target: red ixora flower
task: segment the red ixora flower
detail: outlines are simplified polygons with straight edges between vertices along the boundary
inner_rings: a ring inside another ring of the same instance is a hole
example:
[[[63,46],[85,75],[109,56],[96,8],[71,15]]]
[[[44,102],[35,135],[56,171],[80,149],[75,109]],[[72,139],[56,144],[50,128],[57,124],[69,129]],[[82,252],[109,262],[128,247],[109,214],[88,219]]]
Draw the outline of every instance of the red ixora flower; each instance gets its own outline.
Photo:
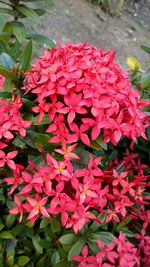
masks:
[[[57,48],[52,48],[51,51],[45,49],[44,55],[37,60],[32,66],[30,72],[26,73],[26,81],[23,88],[28,94],[29,90],[37,96],[36,100],[37,106],[32,109],[39,114],[38,121],[41,121],[45,113],[48,113],[50,120],[53,123],[48,127],[47,132],[51,131],[55,137],[51,138],[50,142],[72,143],[81,140],[85,145],[90,145],[90,134],[93,141],[102,133],[104,137],[102,141],[107,142],[111,141],[116,146],[122,136],[129,138],[135,141],[137,137],[141,136],[146,139],[145,130],[149,123],[146,114],[140,109],[148,104],[148,101],[141,101],[139,92],[131,88],[131,83],[127,72],[122,69],[114,60],[115,53],[111,51],[103,52],[103,49],[97,49],[94,45],[87,46],[87,42],[83,44],[79,43],[75,45],[68,43],[63,47],[59,44]],[[55,127],[54,122],[58,120],[63,113],[64,119],[61,123],[60,127]]]

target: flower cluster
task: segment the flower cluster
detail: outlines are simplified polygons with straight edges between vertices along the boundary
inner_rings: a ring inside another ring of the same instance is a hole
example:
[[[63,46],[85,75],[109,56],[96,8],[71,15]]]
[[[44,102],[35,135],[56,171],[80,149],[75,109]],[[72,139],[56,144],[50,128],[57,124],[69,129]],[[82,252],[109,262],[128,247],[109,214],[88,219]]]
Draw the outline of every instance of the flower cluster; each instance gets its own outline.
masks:
[[[140,164],[139,160],[136,161],[137,154],[129,154],[128,149],[126,155],[120,163],[115,158],[115,163],[116,163],[124,168],[124,170],[116,170],[115,165],[110,167],[108,170],[102,170],[100,166],[101,157],[95,158],[91,157],[86,169],[75,170],[68,154],[64,160],[58,161],[49,154],[48,153],[44,164],[37,168],[32,162],[28,162],[31,170],[26,169],[21,165],[16,165],[16,169],[14,171],[14,177],[8,177],[4,179],[8,184],[13,185],[10,191],[11,195],[16,188],[21,189],[19,198],[15,195],[14,201],[18,206],[9,211],[12,213],[20,213],[20,220],[22,217],[23,213],[29,213],[27,219],[34,223],[39,216],[50,218],[53,215],[60,214],[62,225],[67,228],[72,227],[76,233],[81,230],[85,223],[94,220],[101,224],[101,221],[94,215],[92,211],[95,210],[106,215],[105,223],[116,221],[117,222],[124,220],[127,215],[138,219],[138,212],[136,215],[135,206],[137,204],[139,205],[148,204],[149,197],[142,195],[146,190],[144,186],[148,176],[144,175],[143,169],[148,167],[146,164]],[[71,151],[70,155],[77,158],[76,154]],[[26,197],[26,201],[21,199],[22,197]]]
[[[9,102],[5,99],[0,99],[0,167],[3,167],[7,162],[7,164],[11,169],[15,170],[16,166],[12,159],[16,156],[18,152],[17,151],[13,151],[6,154],[2,149],[8,147],[8,143],[16,137],[14,136],[18,133],[20,136],[24,137],[26,134],[26,130],[24,129],[30,126],[32,122],[23,120],[20,113],[19,109],[20,109],[22,105],[22,101],[19,95],[16,98],[13,94],[12,100],[13,101]]]
[[[87,244],[83,249],[82,252],[82,256],[74,256],[71,258],[75,261],[80,262],[77,267],[88,267],[86,266],[95,267],[115,267],[113,266],[122,267],[135,267],[133,266],[139,267],[140,265],[140,258],[138,254],[138,252],[134,245],[130,242],[125,240],[125,235],[121,231],[120,234],[118,238],[114,237],[114,242],[107,244],[109,245],[104,245],[102,241],[101,240],[97,240],[98,245],[100,250],[95,256],[88,256],[88,248]]]
[[[45,113],[48,113],[51,122],[53,122],[46,131],[55,134],[50,140],[51,142],[71,143],[80,140],[86,145],[90,145],[90,140],[95,140],[100,134],[103,134],[103,142],[112,142],[115,146],[123,135],[135,141],[137,137],[141,136],[146,139],[145,132],[147,125],[145,122],[146,115],[140,110],[148,103],[145,101],[140,101],[140,95],[136,90],[132,89],[127,72],[121,69],[118,63],[113,61],[115,53],[111,51],[103,52],[103,49],[98,49],[92,45],[82,44],[73,45],[68,42],[63,49],[60,45],[56,48],[53,48],[51,51],[45,50],[45,54],[34,63],[31,70],[27,75],[26,85],[24,87],[26,94],[30,91],[37,96],[37,106],[33,108],[33,111],[39,114],[39,122],[41,121]]]

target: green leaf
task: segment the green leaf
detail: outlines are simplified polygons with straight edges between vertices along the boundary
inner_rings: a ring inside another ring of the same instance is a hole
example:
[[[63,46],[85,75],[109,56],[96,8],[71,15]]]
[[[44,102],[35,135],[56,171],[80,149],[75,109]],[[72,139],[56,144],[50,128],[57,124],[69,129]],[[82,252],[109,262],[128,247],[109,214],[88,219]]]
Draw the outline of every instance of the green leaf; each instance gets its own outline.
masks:
[[[50,220],[47,218],[43,218],[41,221],[40,225],[40,229],[44,228],[48,225],[50,224]]]
[[[19,258],[18,256],[17,263],[19,266],[23,266],[27,264],[30,260],[30,258],[26,256],[20,256]]]
[[[43,252],[43,249],[40,245],[39,241],[40,241],[39,235],[37,233],[36,235],[32,237],[32,241],[37,253],[40,254],[44,253]]]
[[[4,227],[4,225],[1,219],[0,220],[0,232]]]
[[[78,239],[78,236],[72,233],[68,234],[66,234],[62,236],[59,240],[61,244],[66,245],[74,244]]]
[[[2,66],[0,64],[0,74],[5,77],[13,81],[18,82],[18,76],[17,78],[16,74],[12,73],[14,72],[9,71]]]
[[[150,54],[150,47],[143,45],[139,46],[145,51]]]
[[[91,233],[90,238],[91,241],[91,238],[95,240],[98,239],[102,240],[102,242],[106,245],[112,242],[114,238],[114,236],[109,232],[97,232],[95,233]]]
[[[11,70],[11,68],[15,63],[11,56],[8,54],[4,52],[2,53],[1,54],[2,65],[5,66],[3,67],[9,70],[10,68]]]
[[[13,44],[9,49],[8,54],[11,55],[12,58],[16,60],[18,56],[19,54],[20,56],[21,50],[18,49],[20,48],[21,44],[16,40],[14,44],[13,42]]]
[[[134,233],[132,231],[128,230],[129,229],[125,226],[121,226],[123,227],[117,227],[118,232],[122,232],[128,237],[133,237],[134,235]]]
[[[7,51],[5,44],[1,39],[0,42],[0,53],[4,52],[8,52]]]
[[[22,67],[24,71],[28,71],[30,68],[30,62],[32,57],[33,47],[32,40],[30,40],[23,52],[21,57],[21,61]]]
[[[92,231],[93,232],[97,231],[101,226],[98,222],[94,221],[91,225],[90,228]],[[103,224],[105,220],[107,216],[108,215],[102,213],[97,216],[101,221]]]
[[[39,242],[39,243],[41,247],[46,249],[50,248],[51,241],[50,243],[50,241],[45,239],[41,239]]]
[[[44,256],[38,261],[37,266],[38,267],[45,267],[46,256]]]
[[[77,241],[72,247],[69,252],[68,257],[68,261],[71,261],[73,256],[78,255],[79,255],[83,248],[86,242],[86,240],[85,239],[81,239]]]
[[[19,235],[22,230],[23,232],[24,225],[23,224],[19,224],[17,225],[13,228],[11,229],[11,233],[13,236],[14,237],[18,235],[18,233]]]
[[[141,83],[142,89],[145,89],[150,88],[150,72],[148,72],[144,74],[141,76]]]
[[[45,9],[41,9],[37,8],[39,9],[34,9],[34,10],[39,16],[43,16],[46,12],[46,10]]]
[[[13,238],[13,237],[10,231],[4,231],[0,233],[0,239],[9,239]]]
[[[13,32],[12,31],[12,23],[11,22],[7,22],[4,26],[2,32],[5,33],[7,33],[2,36],[2,40],[5,42],[8,42],[10,39]]]
[[[54,267],[68,267],[68,261],[64,260],[63,260],[59,262],[54,265]],[[69,266],[70,266],[70,265],[69,264]]]
[[[21,22],[13,22],[12,25],[12,30],[16,38],[17,38],[18,42],[22,43],[23,41],[26,37],[26,29],[23,23]]]
[[[37,23],[40,23],[40,18],[36,12],[31,8],[28,7],[24,5],[19,5],[17,8],[22,14],[31,19]]]
[[[51,263],[52,266],[60,261],[60,258],[59,253],[60,252],[56,251],[52,254]]]
[[[16,215],[12,214],[9,214],[7,217],[6,222],[6,226],[7,228],[11,228],[11,227],[15,221],[16,219]]]
[[[13,11],[7,8],[0,7],[0,13],[8,14],[13,16]]]
[[[44,45],[46,45],[47,48],[56,47],[56,44],[53,42],[55,41],[53,41],[47,37],[39,34],[34,34],[35,33],[31,34],[27,34],[27,39],[31,39],[36,41]]]

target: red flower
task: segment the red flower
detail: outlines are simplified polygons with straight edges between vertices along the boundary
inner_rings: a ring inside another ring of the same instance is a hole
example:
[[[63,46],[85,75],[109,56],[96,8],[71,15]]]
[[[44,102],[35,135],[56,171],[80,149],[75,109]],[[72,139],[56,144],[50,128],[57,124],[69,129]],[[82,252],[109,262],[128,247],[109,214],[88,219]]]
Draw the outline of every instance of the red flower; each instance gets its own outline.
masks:
[[[5,151],[4,153],[1,149],[0,151],[0,159],[1,157],[0,162],[0,167],[3,167],[7,162],[7,164],[11,169],[15,170],[16,168],[16,166],[13,160],[12,160],[18,153],[18,151],[15,151],[9,152],[6,156]]]

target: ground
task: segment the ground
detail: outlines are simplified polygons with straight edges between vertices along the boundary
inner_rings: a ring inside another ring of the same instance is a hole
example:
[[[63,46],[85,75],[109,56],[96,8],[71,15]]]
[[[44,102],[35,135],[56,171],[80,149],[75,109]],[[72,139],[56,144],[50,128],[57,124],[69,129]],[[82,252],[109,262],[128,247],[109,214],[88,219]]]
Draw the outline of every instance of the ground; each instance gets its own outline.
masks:
[[[140,61],[143,65],[143,68],[148,58],[148,54],[143,51],[140,47],[141,44],[146,44],[150,46],[150,23],[150,0],[140,0],[134,5],[129,0],[125,0],[126,4],[122,13],[116,16],[112,17],[101,10],[100,6],[94,5],[87,0],[53,0],[53,5],[48,7],[47,11],[51,10],[53,14],[48,13],[42,17],[42,23],[39,29],[38,25],[38,31],[56,41],[61,41],[63,45],[65,42],[70,41],[74,43],[88,41],[98,47],[103,47],[107,49],[111,48],[117,51],[117,60],[123,65],[125,62],[127,57],[134,57]]]

